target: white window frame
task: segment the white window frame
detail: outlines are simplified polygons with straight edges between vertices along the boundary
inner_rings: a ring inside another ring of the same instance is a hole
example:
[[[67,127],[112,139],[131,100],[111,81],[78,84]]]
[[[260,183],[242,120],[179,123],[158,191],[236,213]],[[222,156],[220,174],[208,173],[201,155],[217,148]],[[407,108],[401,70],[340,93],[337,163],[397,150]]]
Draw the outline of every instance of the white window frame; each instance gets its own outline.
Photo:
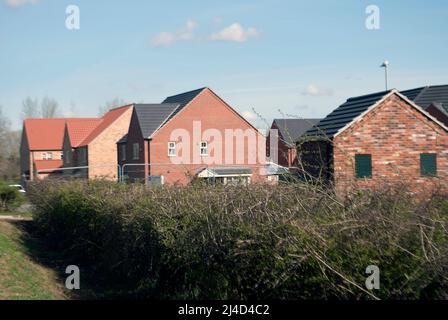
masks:
[[[200,146],[200,155],[203,156],[208,156],[208,142],[206,141],[201,141]],[[206,152],[203,152],[204,151]]]
[[[168,142],[168,156],[171,157],[175,157],[176,155],[176,142]]]
[[[140,144],[138,143],[133,143],[133,160],[139,160],[140,158]]]
[[[53,153],[51,152],[43,152],[42,155],[43,160],[53,160]]]

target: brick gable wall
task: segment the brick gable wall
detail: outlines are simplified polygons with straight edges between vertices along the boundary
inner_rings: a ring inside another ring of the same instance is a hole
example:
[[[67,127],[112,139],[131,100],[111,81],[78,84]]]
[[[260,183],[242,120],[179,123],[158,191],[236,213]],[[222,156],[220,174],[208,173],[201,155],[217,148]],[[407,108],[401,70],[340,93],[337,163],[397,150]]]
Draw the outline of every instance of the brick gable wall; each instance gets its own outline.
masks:
[[[97,137],[88,145],[88,155],[89,175],[89,179],[102,178],[112,180],[116,180],[118,177],[118,169],[117,142],[128,132],[133,108],[129,108],[117,119]]]
[[[337,189],[342,190],[349,188],[353,185],[372,187],[384,182],[392,183],[397,182],[403,182],[407,184],[413,189],[418,190],[430,188],[436,186],[446,188],[448,181],[448,133],[441,127],[414,108],[396,94],[390,96],[372,111],[368,113],[359,121],[334,138],[333,142],[334,148],[334,181]],[[355,167],[354,160],[355,154],[372,154],[373,179],[361,180],[355,178]],[[420,177],[420,153],[437,153],[438,178]]]
[[[194,121],[201,121],[201,132],[211,128],[219,130],[224,138],[226,129],[232,129],[253,130],[256,136],[260,135],[257,130],[252,127],[235,112],[230,109],[224,102],[208,89],[206,89],[181,111],[158,132],[154,136],[153,140],[150,141],[150,174],[156,176],[164,176],[165,182],[170,184],[177,183],[184,184],[188,183],[195,174],[201,169],[207,167],[217,167],[220,165],[206,165],[207,157],[200,158],[203,162],[200,164],[171,164],[171,160],[168,154],[168,144],[171,140],[171,133],[176,129],[185,129],[192,134]],[[248,165],[249,149],[245,142],[244,153],[244,163],[238,166],[251,167],[253,172],[252,181],[255,182],[263,180],[259,175],[259,165]],[[255,147],[256,151],[261,153],[264,161],[265,157],[265,138],[261,136],[261,146],[259,140]],[[199,146],[190,142],[190,150],[191,158],[195,154],[199,153]],[[225,158],[225,147],[223,145],[222,154]],[[236,144],[233,144],[234,156],[236,152]],[[220,166],[227,166],[225,163]]]

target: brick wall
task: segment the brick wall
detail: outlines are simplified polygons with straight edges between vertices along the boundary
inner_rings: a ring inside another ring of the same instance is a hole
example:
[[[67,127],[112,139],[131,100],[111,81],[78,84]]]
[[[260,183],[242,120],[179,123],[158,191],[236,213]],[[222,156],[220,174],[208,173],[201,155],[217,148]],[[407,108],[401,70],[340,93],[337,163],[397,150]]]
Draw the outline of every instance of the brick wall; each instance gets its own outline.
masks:
[[[274,154],[270,154],[271,152],[276,153],[277,159],[276,163],[282,166],[287,167],[295,166],[297,158],[297,154],[295,148],[291,148],[285,143],[283,138],[281,135],[280,131],[278,131],[278,136],[277,149],[270,150],[270,140],[271,138],[270,131],[266,139],[266,154],[269,154],[271,159],[274,160]],[[271,127],[272,130],[278,130],[276,123],[273,123]]]
[[[138,123],[138,119],[134,110],[131,118],[126,145],[126,158],[127,159],[123,160],[122,155],[123,150],[121,148],[122,144],[118,145],[118,150],[119,162],[121,166],[125,165],[124,170],[124,174],[129,178],[132,183],[138,180],[144,181],[145,177],[145,165],[141,165],[145,163],[144,147],[145,143]],[[134,160],[133,153],[133,144],[135,143],[139,144],[139,151],[138,158]]]
[[[446,189],[448,180],[448,135],[446,131],[408,104],[397,95],[391,95],[380,105],[366,115],[358,122],[334,138],[334,182],[339,190],[347,189],[353,184],[363,187],[373,187],[383,183],[405,182],[413,189],[431,188],[440,184]],[[372,179],[361,180],[355,178],[355,167],[354,162],[355,154],[372,154]],[[438,177],[420,177],[420,153],[437,153]]]
[[[118,170],[117,143],[128,131],[133,108],[129,108],[117,119],[97,137],[88,145],[88,155],[89,175],[89,179],[104,178],[112,180],[116,180],[118,176]]]
[[[150,142],[150,174],[157,176],[163,175],[166,183],[177,183],[184,184],[188,183],[197,171],[208,166],[213,167],[219,166],[214,164],[207,165],[207,161],[216,155],[210,152],[209,157],[200,157],[201,164],[171,164],[171,159],[168,155],[168,142],[172,141],[171,133],[176,129],[184,129],[193,133],[193,121],[201,121],[201,127],[202,133],[209,128],[216,129],[225,137],[225,129],[240,129],[244,130],[249,129],[254,133],[258,140],[254,147],[256,153],[259,151],[264,162],[265,158],[265,138],[255,129],[245,121],[210,90],[206,89],[189,104],[186,108],[181,111],[157,133]],[[251,167],[253,172],[252,182],[264,181],[264,178],[259,175],[260,164],[248,164],[249,160],[249,153],[257,159],[257,155],[250,151],[245,140],[244,151],[242,157],[244,162],[235,166]],[[199,155],[199,145],[190,143],[190,150],[191,158],[194,154]],[[234,140],[233,149],[233,154],[236,155],[236,144]],[[222,151],[223,158],[225,156],[225,147],[223,144]],[[221,166],[230,166],[223,163]]]

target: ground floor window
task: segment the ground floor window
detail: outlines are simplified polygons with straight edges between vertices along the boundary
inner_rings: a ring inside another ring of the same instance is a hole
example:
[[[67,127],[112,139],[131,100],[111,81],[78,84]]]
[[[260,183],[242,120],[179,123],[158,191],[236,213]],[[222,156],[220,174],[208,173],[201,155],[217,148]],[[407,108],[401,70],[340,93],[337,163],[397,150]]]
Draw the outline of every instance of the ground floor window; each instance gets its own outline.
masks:
[[[420,154],[420,170],[421,176],[432,177],[438,176],[437,175],[437,154],[425,153],[424,154]]]
[[[356,178],[361,179],[368,178],[372,178],[372,156],[369,154],[356,154],[355,157],[355,172]]]

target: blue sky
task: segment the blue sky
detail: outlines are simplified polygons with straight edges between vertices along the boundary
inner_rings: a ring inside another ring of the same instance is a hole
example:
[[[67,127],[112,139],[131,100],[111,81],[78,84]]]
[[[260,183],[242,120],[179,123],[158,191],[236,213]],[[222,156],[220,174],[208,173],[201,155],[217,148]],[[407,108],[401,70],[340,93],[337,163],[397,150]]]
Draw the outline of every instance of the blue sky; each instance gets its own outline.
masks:
[[[160,102],[167,96],[207,85],[256,125],[262,128],[263,122],[250,113],[254,109],[269,121],[284,114],[302,117],[322,117],[351,96],[384,90],[384,72],[379,66],[384,59],[390,60],[390,87],[405,89],[430,84],[448,84],[448,49],[446,32],[448,28],[448,2],[444,0],[371,0],[281,1],[277,0],[209,1],[77,0],[0,0],[0,105],[15,127],[19,127],[22,100],[29,96],[41,99],[45,96],[54,97],[59,103],[64,115],[95,116],[99,106],[117,97],[127,102]],[[71,4],[80,7],[80,30],[70,31],[65,27],[66,7]],[[372,4],[380,8],[380,30],[369,30],[365,27],[366,7]]]

